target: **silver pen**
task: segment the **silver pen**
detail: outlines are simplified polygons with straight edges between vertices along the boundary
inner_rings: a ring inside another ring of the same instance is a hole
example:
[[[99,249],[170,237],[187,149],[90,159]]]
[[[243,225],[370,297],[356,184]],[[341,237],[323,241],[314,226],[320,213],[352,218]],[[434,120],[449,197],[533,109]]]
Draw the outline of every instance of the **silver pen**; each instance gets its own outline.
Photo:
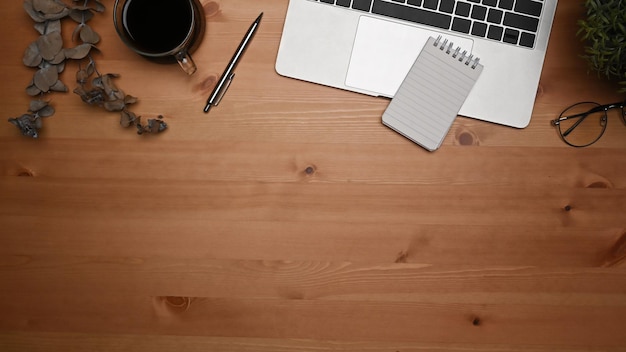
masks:
[[[234,73],[233,70],[238,63],[242,55],[256,31],[260,23],[263,13],[261,13],[254,22],[253,22],[236,51],[207,101],[204,111],[207,114],[213,105],[217,106],[226,92],[234,77]]]

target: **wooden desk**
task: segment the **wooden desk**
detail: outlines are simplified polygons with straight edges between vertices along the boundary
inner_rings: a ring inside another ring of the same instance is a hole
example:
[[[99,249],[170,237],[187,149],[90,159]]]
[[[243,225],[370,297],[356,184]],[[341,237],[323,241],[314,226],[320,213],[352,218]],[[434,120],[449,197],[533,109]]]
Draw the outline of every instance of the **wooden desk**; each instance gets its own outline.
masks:
[[[39,140],[24,138],[6,120],[0,126],[0,351],[605,351],[626,350],[626,130],[616,116],[611,118],[606,135],[594,146],[580,150],[565,146],[549,122],[567,105],[580,101],[614,102],[620,99],[614,87],[588,74],[575,33],[582,1],[560,1],[532,123],[522,131],[459,117],[440,151],[431,154],[381,125],[380,119],[388,101],[280,77],[273,68],[287,4],[287,0],[205,1],[208,19],[206,39],[195,55],[199,71],[187,78],[177,66],[162,66],[145,61],[126,49],[117,37],[111,22],[112,4],[91,22],[102,36],[97,62],[101,71],[122,74],[117,85],[142,100],[132,110],[147,117],[163,114],[171,127],[165,134],[140,136],[119,126],[118,116],[83,104],[74,93],[49,96],[58,113],[46,121]],[[37,36],[18,0],[0,2],[1,102],[4,119],[19,116],[27,110],[29,97],[23,92],[34,72],[21,64],[24,50]],[[261,10],[265,12],[263,23],[237,71],[237,76],[222,104],[205,116],[203,104],[248,26]],[[74,64],[62,77],[73,90]]]

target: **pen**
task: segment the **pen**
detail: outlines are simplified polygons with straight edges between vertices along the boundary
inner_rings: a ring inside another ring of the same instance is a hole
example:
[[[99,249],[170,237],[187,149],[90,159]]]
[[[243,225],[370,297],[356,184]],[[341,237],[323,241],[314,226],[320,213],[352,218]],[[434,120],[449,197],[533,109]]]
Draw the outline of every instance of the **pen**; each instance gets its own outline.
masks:
[[[260,23],[263,14],[262,12],[251,25],[225,70],[210,96],[207,101],[204,111],[207,114],[213,105],[217,106],[228,88],[234,77],[233,70],[238,63],[242,55],[252,38]]]

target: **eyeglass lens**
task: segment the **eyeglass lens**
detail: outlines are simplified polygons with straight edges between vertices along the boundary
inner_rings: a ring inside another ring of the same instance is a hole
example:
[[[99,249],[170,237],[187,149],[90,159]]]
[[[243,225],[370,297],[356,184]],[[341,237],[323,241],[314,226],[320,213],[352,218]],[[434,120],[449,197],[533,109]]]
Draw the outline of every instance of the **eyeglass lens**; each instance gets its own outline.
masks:
[[[573,105],[561,113],[558,127],[564,141],[572,146],[581,147],[587,146],[597,141],[605,131],[607,123],[607,115],[605,109],[597,109],[601,104],[589,102],[584,102]],[[622,108],[622,117],[624,118]]]

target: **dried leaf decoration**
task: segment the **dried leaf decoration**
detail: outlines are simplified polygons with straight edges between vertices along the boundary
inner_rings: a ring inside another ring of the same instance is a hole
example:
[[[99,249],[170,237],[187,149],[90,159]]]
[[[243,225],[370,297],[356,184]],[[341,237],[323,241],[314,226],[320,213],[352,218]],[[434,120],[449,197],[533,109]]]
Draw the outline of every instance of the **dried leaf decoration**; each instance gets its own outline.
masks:
[[[41,69],[36,72],[34,76],[34,85],[38,88],[43,92],[48,92],[53,85],[55,84],[59,77],[57,69],[53,66],[49,66]]]
[[[90,44],[96,44],[100,41],[100,37],[90,26],[85,24],[86,25],[81,25],[77,26],[75,31],[74,32],[74,37],[75,37],[77,33],[82,42]]]
[[[88,56],[90,52],[90,50],[94,47],[90,44],[82,44],[73,48],[65,49],[65,57],[68,58],[78,60],[82,59]]]
[[[131,126],[132,125],[136,124],[136,123],[138,119],[136,115],[131,111],[125,110],[124,109],[121,113],[121,118],[120,123],[122,127],[126,128]]]
[[[41,35],[25,49],[22,61],[25,66],[37,69],[26,89],[27,94],[34,97],[51,92],[67,92],[68,88],[59,78],[59,74],[63,72],[68,60],[87,61],[87,66],[80,65],[76,75],[77,88],[73,90],[85,103],[101,107],[108,111],[121,113],[120,124],[124,127],[136,126],[139,134],[163,132],[168,127],[161,115],[156,119],[149,119],[146,125],[141,124],[141,117],[130,111],[129,106],[137,102],[137,98],[126,94],[114,84],[114,80],[120,76],[116,74],[100,74],[96,69],[92,53],[101,39],[99,34],[86,23],[93,18],[95,13],[105,12],[105,7],[100,0],[73,0],[72,5],[68,5],[61,0],[23,0],[23,8],[35,22],[34,28]],[[10,118],[9,122],[16,126],[23,135],[38,139],[39,131],[43,127],[42,118],[52,116],[55,111],[46,100],[37,99],[31,101],[28,113],[16,118]],[[78,23],[72,34],[72,42],[79,42],[73,47],[65,48],[62,33],[62,21],[67,18]]]
[[[44,60],[51,61],[63,48],[63,40],[60,32],[55,31],[41,36],[36,41],[39,52]]]
[[[61,32],[61,21],[59,20],[52,20],[41,23],[35,23],[34,28],[42,35],[46,33],[49,33],[57,31],[57,32]]]
[[[40,65],[43,60],[43,58],[40,53],[39,48],[36,42],[32,42],[27,48],[24,55],[23,61],[24,65],[28,66],[29,67],[36,67]]]
[[[59,1],[49,0],[24,0],[23,6],[25,10],[35,22],[45,22],[51,20],[58,20],[69,15],[70,9],[63,3]]]
[[[62,92],[68,92],[69,89],[66,87],[64,83],[59,80],[57,80],[50,88],[51,91]]]
[[[66,60],[66,55],[64,50],[60,50],[51,60],[47,60],[50,61],[48,62],[54,65],[60,65],[64,64],[65,58]],[[60,70],[59,73],[63,71],[61,70]]]
[[[40,100],[33,100],[30,102],[29,111],[30,111],[37,114],[41,117],[47,117],[51,116],[54,112],[54,108],[51,106],[47,104],[50,104],[46,101]]]
[[[57,14],[65,10],[66,6],[62,3],[60,4],[52,0],[33,0],[32,5],[34,10],[47,14]]]
[[[29,96],[33,96],[33,97],[41,94],[42,92],[40,89],[35,86],[33,81],[31,81],[30,85],[26,88],[26,92]]]
[[[89,63],[85,68],[81,68],[76,75],[76,82],[80,85],[73,92],[80,96],[82,100],[88,104],[101,107],[108,111],[115,112],[120,112],[120,125],[123,127],[137,126],[138,134],[151,133],[159,133],[165,131],[168,127],[161,115],[154,121],[149,120],[147,125],[141,125],[141,117],[129,110],[129,106],[137,102],[137,98],[126,94],[115,84],[114,79],[119,78],[118,74],[99,74],[95,67],[95,62],[91,59]],[[91,77],[95,75],[93,79]]]
[[[38,138],[40,129],[42,128],[42,118],[48,117],[53,115],[55,111],[53,107],[46,101],[40,100],[32,100],[29,105],[29,113],[16,118],[10,118],[8,121],[17,127],[23,135],[33,138]]]
[[[162,120],[164,116],[160,115],[155,119],[149,119],[147,125],[142,125],[140,121],[141,117],[136,118],[138,120],[136,125],[138,130],[137,134],[141,135],[145,133],[150,133],[154,134],[162,132],[166,130],[169,126]]]
[[[82,7],[77,7],[71,10],[69,15],[71,19],[80,24],[81,23],[85,23],[90,20],[94,17],[94,13],[88,8]]]

